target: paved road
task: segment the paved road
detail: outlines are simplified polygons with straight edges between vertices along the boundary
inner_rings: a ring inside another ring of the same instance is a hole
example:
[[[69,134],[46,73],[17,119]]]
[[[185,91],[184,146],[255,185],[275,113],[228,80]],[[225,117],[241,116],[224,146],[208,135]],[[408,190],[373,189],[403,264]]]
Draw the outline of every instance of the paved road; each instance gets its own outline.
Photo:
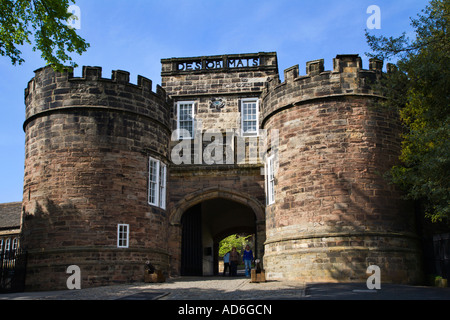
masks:
[[[70,290],[46,292],[34,292],[7,294],[0,294],[0,300],[137,300],[450,300],[450,288],[417,287],[413,286],[382,284],[381,290],[368,290],[365,284],[305,284],[300,282],[270,281],[263,283],[251,283],[248,278],[240,277],[233,278],[225,277],[181,277],[170,279],[166,283],[155,284],[139,283],[128,285],[118,285],[106,287],[90,288],[78,290]]]
[[[241,300],[264,299],[299,299],[303,297],[305,286],[301,283],[293,283],[273,281],[262,283],[251,283],[249,279],[244,277],[179,277],[181,278],[171,279],[164,283],[153,284],[139,283],[128,285],[119,285],[106,287],[90,288],[78,290],[70,290],[47,292],[31,292],[0,295],[0,300],[6,300],[10,299],[21,300],[101,300],[128,299],[149,299],[172,300]]]
[[[420,286],[415,286],[388,284],[381,284],[381,290],[371,290],[367,289],[366,284],[344,283],[319,283],[317,284],[308,284],[305,289],[305,294],[304,299],[313,300],[450,300],[450,288],[443,288]]]

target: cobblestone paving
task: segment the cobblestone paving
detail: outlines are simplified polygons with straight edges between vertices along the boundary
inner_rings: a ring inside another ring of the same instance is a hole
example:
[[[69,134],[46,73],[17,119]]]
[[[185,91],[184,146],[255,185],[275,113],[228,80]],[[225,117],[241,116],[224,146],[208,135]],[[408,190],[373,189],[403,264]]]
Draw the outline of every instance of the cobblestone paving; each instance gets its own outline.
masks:
[[[364,283],[311,283],[306,284],[298,282],[286,281],[270,281],[263,283],[251,283],[248,278],[240,277],[233,278],[225,277],[182,277],[168,279],[167,282],[158,284],[140,283],[83,289],[46,292],[31,292],[8,294],[0,294],[0,300],[119,300],[239,300],[243,301],[248,300],[450,300],[450,288],[444,288],[383,284],[381,290],[368,290]]]
[[[128,285],[117,285],[113,286],[61,291],[11,294],[0,296],[0,300],[12,299],[23,300],[111,300],[136,297],[137,299],[170,300],[258,300],[301,299],[304,295],[305,288],[304,283],[274,281],[270,281],[263,283],[251,283],[250,279],[241,277],[234,278],[222,277],[180,277],[182,278],[169,279],[164,283],[151,284],[147,283],[139,283]]]

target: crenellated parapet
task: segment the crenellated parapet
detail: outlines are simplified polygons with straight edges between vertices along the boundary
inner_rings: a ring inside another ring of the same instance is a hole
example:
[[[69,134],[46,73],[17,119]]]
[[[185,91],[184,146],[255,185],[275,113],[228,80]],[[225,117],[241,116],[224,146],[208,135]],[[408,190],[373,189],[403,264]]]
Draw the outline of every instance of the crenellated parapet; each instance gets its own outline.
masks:
[[[152,91],[152,81],[142,76],[137,76],[137,84],[130,83],[130,72],[119,70],[113,70],[111,78],[103,78],[101,67],[83,66],[81,77],[74,77],[72,69],[67,72],[55,72],[50,65],[35,71],[35,77],[30,80],[25,90],[26,114],[25,128],[28,122],[40,114],[70,108],[106,108],[112,110],[129,112],[151,118],[169,128],[169,99],[164,89],[160,86],[156,85],[156,92]]]
[[[284,82],[281,83],[278,78],[272,78],[266,82],[266,86],[262,94],[263,105],[262,118],[264,123],[270,115],[280,109],[283,109],[292,105],[312,100],[330,97],[335,97],[347,95],[368,95],[379,96],[379,94],[371,88],[370,83],[380,77],[382,73],[383,61],[376,59],[371,59],[368,71],[362,68],[362,61],[358,54],[348,54],[344,55],[338,55],[333,60],[333,71],[324,71],[324,60],[322,59],[306,62],[306,75],[300,75],[298,65],[296,65],[284,70]]]
[[[309,61],[306,65],[306,76],[300,76],[298,65],[284,71],[285,82],[281,83],[275,79],[269,82],[262,97],[262,129],[278,131],[278,147],[267,151],[274,155],[273,202],[266,207],[266,236],[264,261],[267,278],[300,279],[307,282],[366,281],[367,265],[378,265],[383,271],[383,282],[417,282],[420,278],[417,240],[414,235],[414,217],[407,203],[401,201],[401,193],[383,178],[383,174],[397,163],[401,145],[400,135],[401,131],[398,115],[393,111],[375,107],[378,99],[382,96],[371,87],[371,83],[382,76],[382,61],[372,59],[368,70],[363,69],[361,58],[357,55],[339,55],[333,60],[333,71],[324,71],[324,60]]]
[[[81,269],[81,287],[85,287],[143,281],[146,261],[169,275],[213,274],[217,265],[217,243],[227,234],[246,232],[255,236],[253,251],[262,262],[267,279],[299,280],[303,282],[366,282],[368,265],[380,267],[384,283],[419,283],[421,275],[420,243],[416,233],[414,212],[398,190],[382,176],[398,162],[401,146],[401,122],[396,111],[375,107],[383,95],[373,83],[382,77],[383,62],[372,58],[365,70],[358,55],[336,55],[332,70],[325,70],[323,59],[306,62],[306,75],[301,75],[298,64],[284,70],[284,83],[279,80],[276,52],[257,53],[162,59],[162,83],[153,92],[151,80],[138,75],[136,84],[130,83],[130,72],[114,70],[110,78],[103,78],[101,67],[83,67],[81,77],[75,77],[73,71],[57,72],[50,66],[38,69],[25,90],[26,118],[23,126],[25,133],[25,155],[21,247],[28,251],[26,288],[30,290],[55,290],[67,288],[67,267],[74,264]],[[192,140],[185,134],[177,136],[175,129],[192,129]]]
[[[168,270],[168,254],[165,243],[167,234],[165,212],[161,207],[149,205],[148,183],[150,158],[157,163],[167,165],[169,161],[169,145],[171,130],[169,120],[170,112],[169,101],[163,89],[159,85],[153,93],[151,80],[139,76],[136,85],[129,82],[129,72],[114,70],[110,79],[103,78],[101,67],[83,67],[82,77],[74,77],[72,72],[55,72],[50,66],[38,70],[25,91],[26,106],[25,135],[25,157],[23,211],[23,230],[21,244],[28,251],[27,272],[27,288],[35,290],[64,289],[67,277],[63,264],[75,264],[82,269],[82,287],[106,284],[113,282],[139,281],[144,273],[144,263],[147,259],[163,270]],[[127,249],[120,247],[117,239],[120,228],[131,230]]]

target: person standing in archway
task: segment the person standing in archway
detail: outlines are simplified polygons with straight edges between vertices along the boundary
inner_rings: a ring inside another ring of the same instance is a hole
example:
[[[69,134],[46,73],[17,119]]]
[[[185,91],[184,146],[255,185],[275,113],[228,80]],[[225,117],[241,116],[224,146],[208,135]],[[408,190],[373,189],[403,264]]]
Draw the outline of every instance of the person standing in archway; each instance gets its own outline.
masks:
[[[252,264],[253,259],[253,255],[252,250],[251,250],[249,245],[246,245],[245,249],[243,253],[243,260],[245,267],[245,275],[246,277],[250,277]]]
[[[237,276],[237,267],[239,260],[239,254],[236,249],[236,247],[233,247],[230,253],[230,262],[231,276]]]
[[[224,255],[223,260],[224,264],[223,275],[224,276],[225,276],[228,269],[228,275],[231,276],[230,261],[230,251],[229,251]]]

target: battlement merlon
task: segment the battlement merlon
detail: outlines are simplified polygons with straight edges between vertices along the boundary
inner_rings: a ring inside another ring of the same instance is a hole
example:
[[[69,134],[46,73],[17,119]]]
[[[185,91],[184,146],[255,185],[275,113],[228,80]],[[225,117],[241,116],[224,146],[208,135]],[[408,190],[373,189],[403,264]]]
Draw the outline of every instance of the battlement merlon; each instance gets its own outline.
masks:
[[[338,55],[333,60],[333,71],[324,71],[324,59],[320,59],[306,62],[306,75],[302,77],[299,73],[299,66],[297,65],[291,67],[284,70],[284,76],[285,82],[280,83],[279,79],[271,78],[267,84],[267,91],[277,86],[293,80],[298,81],[320,75],[341,74],[356,74],[361,73],[360,76],[365,77],[379,75],[382,73],[383,61],[374,58],[369,60],[369,70],[362,69],[362,61],[358,54],[348,54],[344,55]]]
[[[161,76],[167,76],[183,74],[196,74],[214,72],[240,72],[246,70],[262,70],[266,71],[269,70],[278,72],[277,52],[258,52],[260,53],[237,54],[226,55],[206,56],[197,57],[177,58],[161,59],[162,69]]]
[[[74,77],[73,69],[69,68],[63,72],[56,72],[51,65],[35,70],[35,77],[30,80],[25,90],[26,120],[24,126],[33,118],[40,114],[56,110],[71,108],[97,108],[129,112],[152,118],[162,123],[169,129],[170,99],[165,90],[160,86],[156,85],[156,92],[152,91],[152,81],[142,76],[137,76],[137,84],[130,83],[130,73],[122,70],[113,70],[110,78],[102,78],[102,67],[83,66],[81,77]]]
[[[285,107],[292,104],[309,100],[328,97],[347,95],[369,95],[381,97],[380,93],[374,91],[371,87],[371,83],[382,76],[383,61],[376,59],[370,59],[368,71],[362,68],[362,61],[358,54],[347,54],[343,55],[338,55],[333,60],[333,71],[324,71],[324,59],[310,61],[306,63],[306,75],[299,75],[299,65],[293,66],[284,70],[284,81],[282,84],[279,79],[275,77],[269,79],[266,83],[262,96],[263,101],[264,117],[277,109]]]
[[[130,83],[130,73],[122,70],[113,70],[112,73],[111,78],[102,78],[102,67],[94,66],[82,66],[82,77],[74,77],[72,67],[68,67],[66,72],[55,72],[51,66],[45,66],[34,71],[36,75],[35,77],[30,80],[26,89],[25,90],[25,98],[29,95],[30,89],[34,89],[36,76],[40,74],[43,73],[47,74],[54,73],[55,81],[107,81],[119,84],[129,85],[132,87],[139,88],[144,92],[153,93],[158,95],[165,99],[167,99],[165,91],[161,86],[157,85],[156,88],[156,92],[152,92],[152,80],[149,79],[140,75],[137,76],[137,84]],[[41,85],[46,85],[49,83],[44,81]]]

